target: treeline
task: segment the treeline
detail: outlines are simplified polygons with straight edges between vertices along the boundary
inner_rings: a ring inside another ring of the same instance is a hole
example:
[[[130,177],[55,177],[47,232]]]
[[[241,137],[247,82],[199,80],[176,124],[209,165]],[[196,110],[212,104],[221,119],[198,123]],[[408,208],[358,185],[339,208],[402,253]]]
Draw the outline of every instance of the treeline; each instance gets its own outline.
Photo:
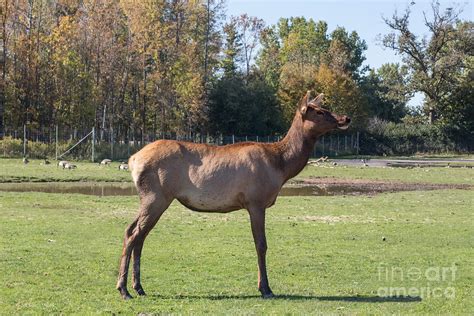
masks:
[[[303,18],[283,18],[275,25],[265,25],[261,19],[244,15],[225,18],[225,3],[221,0],[150,0],[144,1],[122,0],[105,1],[93,0],[4,0],[1,9],[2,36],[0,113],[3,133],[20,128],[26,123],[32,129],[52,128],[56,125],[71,128],[85,129],[95,126],[98,131],[112,131],[116,139],[139,139],[149,132],[155,135],[205,133],[247,135],[267,135],[283,133],[289,125],[297,102],[305,91],[310,89],[325,93],[327,108],[354,117],[354,128],[365,129],[373,118],[397,124],[420,125],[435,122],[460,142],[474,136],[473,83],[473,22],[459,20],[459,12],[455,7],[444,10],[435,2],[425,22],[431,37],[422,38],[412,33],[409,27],[410,9],[385,21],[393,32],[382,37],[381,44],[397,52],[404,58],[402,64],[386,64],[378,69],[363,67],[367,45],[356,32],[340,27],[330,31],[326,22]],[[426,98],[424,107],[416,110],[407,108],[407,103],[415,92],[423,92]]]

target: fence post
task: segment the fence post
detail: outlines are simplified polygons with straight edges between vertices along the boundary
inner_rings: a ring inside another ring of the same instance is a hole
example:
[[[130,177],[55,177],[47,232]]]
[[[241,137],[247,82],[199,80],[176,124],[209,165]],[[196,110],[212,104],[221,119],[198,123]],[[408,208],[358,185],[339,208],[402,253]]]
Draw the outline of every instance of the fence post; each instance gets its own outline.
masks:
[[[127,142],[127,157],[130,157],[130,144],[131,146],[130,141],[130,129],[128,129]]]
[[[325,141],[325,137],[323,135],[322,140],[322,157],[324,157],[325,149],[324,151],[325,148],[325,144],[324,146]]]
[[[259,138],[257,134],[256,138],[256,142],[259,142]]]
[[[333,138],[332,135],[328,138],[330,138],[329,151],[329,155],[331,155],[331,151],[333,148],[333,140],[332,142]]]
[[[24,124],[23,133],[23,157],[26,157],[26,141],[27,143],[26,136],[26,124]]]
[[[58,126],[56,123],[55,128],[55,160],[58,160]]]
[[[232,144],[236,143],[235,142],[235,137],[233,133],[232,138]]]
[[[110,159],[113,160],[114,148],[114,139],[113,128],[111,125],[110,129],[110,133],[111,149],[111,155]]]
[[[93,163],[95,159],[95,125],[92,130],[92,156],[91,158]]]
[[[357,133],[357,141],[356,139],[357,143],[357,157],[359,154],[359,130]]]

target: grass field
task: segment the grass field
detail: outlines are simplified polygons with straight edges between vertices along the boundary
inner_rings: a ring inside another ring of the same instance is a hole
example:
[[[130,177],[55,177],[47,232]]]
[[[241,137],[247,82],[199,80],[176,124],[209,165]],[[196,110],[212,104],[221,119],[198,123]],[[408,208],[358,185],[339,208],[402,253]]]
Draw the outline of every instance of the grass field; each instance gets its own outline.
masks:
[[[135,215],[138,202],[136,197],[98,197],[74,194],[20,193],[0,192],[0,314],[91,314],[151,314],[155,313],[198,314],[316,314],[320,313],[343,314],[474,314],[474,264],[472,254],[474,243],[472,211],[474,196],[472,190],[439,190],[379,194],[374,196],[281,197],[268,212],[267,235],[269,245],[268,262],[270,283],[277,299],[261,300],[256,287],[257,270],[255,252],[246,211],[224,214],[207,214],[191,212],[175,201],[146,240],[142,261],[142,283],[149,296],[122,302],[115,285],[124,229]],[[308,167],[300,177],[376,178],[401,181],[472,184],[473,169],[436,168],[412,174],[416,169],[376,169]],[[106,181],[129,180],[129,173],[85,163],[71,172],[48,166],[48,179],[67,181]],[[11,160],[0,160],[0,180],[23,179],[39,162],[23,166]],[[34,174],[36,181],[44,181],[43,173]]]
[[[410,169],[406,168],[381,168],[338,166],[334,167],[328,164],[321,166],[308,166],[295,178],[298,179],[321,177],[329,177],[349,179],[360,179],[419,183],[435,183],[458,184],[465,184],[474,185],[474,169],[470,168],[414,168]]]
[[[338,166],[334,167],[329,164],[321,166],[308,166],[298,175],[296,179],[316,177],[332,177],[348,179],[360,179],[428,183],[469,184],[474,186],[474,169],[470,168],[415,168],[411,169],[401,168],[369,168]],[[54,162],[50,165],[40,165],[41,160],[31,160],[30,164],[24,165],[20,159],[0,159],[0,183],[5,182],[65,182],[88,181],[95,182],[99,181],[112,182],[131,181],[130,172],[118,171],[118,163],[112,163],[111,166],[100,166],[96,163],[84,162],[74,162],[79,167],[74,170],[66,170],[56,167]]]
[[[108,166],[101,166],[97,163],[85,162],[73,162],[79,168],[71,170],[67,170],[57,167],[56,161],[52,160],[50,165],[41,165],[42,160],[37,160],[31,159],[29,164],[24,165],[21,159],[0,159],[0,182],[66,182],[89,181],[99,181],[108,182],[115,181],[131,181],[130,173],[125,171],[118,170],[119,163],[115,162]]]

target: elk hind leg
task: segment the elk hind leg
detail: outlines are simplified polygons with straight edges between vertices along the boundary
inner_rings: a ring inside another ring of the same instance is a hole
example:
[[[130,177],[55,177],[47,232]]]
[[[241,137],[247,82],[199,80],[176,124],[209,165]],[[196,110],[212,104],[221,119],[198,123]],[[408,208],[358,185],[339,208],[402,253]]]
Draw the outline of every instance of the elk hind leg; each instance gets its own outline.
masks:
[[[117,284],[117,288],[124,299],[132,298],[127,289],[127,280],[130,261],[132,253],[133,252],[134,259],[133,272],[133,286],[140,296],[145,294],[140,282],[140,260],[143,244],[146,237],[151,230],[155,225],[163,213],[167,208],[172,200],[166,199],[161,195],[155,193],[141,198],[141,204],[139,214],[137,218],[127,229],[125,234],[124,243],[120,265],[119,276]]]

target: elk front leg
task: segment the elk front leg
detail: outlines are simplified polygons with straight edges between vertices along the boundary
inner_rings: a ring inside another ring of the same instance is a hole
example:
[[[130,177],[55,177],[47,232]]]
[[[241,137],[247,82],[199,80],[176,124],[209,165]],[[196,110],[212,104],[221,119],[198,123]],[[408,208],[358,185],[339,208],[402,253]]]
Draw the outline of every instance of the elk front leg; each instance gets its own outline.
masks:
[[[254,240],[257,253],[258,261],[258,288],[261,293],[263,298],[271,298],[274,296],[270,288],[267,275],[266,266],[266,257],[267,245],[265,233],[265,208],[249,208],[249,212],[250,216],[252,232]]]

